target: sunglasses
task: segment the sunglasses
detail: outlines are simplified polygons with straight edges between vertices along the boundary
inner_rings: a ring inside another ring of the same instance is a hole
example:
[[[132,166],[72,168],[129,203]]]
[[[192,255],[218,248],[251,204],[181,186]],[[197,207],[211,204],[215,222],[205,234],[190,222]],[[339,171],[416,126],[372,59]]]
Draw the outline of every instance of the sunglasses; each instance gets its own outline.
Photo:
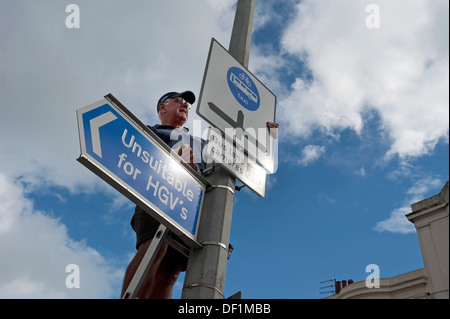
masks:
[[[177,97],[170,100],[172,100],[173,100],[183,105],[183,104],[187,104],[189,110],[190,108],[191,110],[192,105],[185,100],[185,99],[181,97]],[[168,101],[166,100],[164,103],[165,103]],[[169,100],[171,99],[167,99]]]

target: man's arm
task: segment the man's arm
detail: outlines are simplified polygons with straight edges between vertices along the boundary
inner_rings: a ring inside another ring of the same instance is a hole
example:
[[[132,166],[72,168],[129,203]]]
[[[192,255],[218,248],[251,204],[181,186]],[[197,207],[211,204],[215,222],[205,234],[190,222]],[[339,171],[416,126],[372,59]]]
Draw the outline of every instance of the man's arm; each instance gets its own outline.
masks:
[[[182,143],[180,147],[176,149],[174,149],[175,153],[179,155],[190,167],[197,171],[199,167],[195,164],[197,160],[191,147]]]

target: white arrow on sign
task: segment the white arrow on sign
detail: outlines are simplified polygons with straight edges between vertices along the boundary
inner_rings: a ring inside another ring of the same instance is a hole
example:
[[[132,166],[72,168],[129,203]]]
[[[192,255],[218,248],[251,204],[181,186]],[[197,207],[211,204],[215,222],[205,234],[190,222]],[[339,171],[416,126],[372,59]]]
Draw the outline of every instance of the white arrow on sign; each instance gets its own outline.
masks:
[[[99,156],[101,158],[102,158],[102,154],[101,145],[100,139],[99,128],[113,121],[118,118],[110,111],[108,112],[103,114],[97,117],[90,120],[91,137],[92,141],[93,152]]]

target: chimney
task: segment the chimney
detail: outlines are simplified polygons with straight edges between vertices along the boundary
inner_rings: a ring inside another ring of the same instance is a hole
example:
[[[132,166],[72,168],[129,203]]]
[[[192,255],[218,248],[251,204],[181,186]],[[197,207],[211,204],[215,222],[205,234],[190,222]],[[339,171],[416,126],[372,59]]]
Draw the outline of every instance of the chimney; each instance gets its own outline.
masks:
[[[342,280],[342,288],[345,288],[347,285],[347,281],[346,280]]]
[[[335,293],[338,294],[341,290],[341,283],[340,281],[336,281],[335,286]]]

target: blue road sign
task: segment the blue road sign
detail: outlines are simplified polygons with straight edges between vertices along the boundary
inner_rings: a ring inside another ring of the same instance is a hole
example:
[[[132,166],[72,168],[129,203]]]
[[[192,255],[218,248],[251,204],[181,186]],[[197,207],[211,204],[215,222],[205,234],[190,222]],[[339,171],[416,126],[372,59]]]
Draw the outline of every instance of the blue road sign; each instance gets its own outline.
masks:
[[[248,110],[253,111],[259,110],[260,102],[260,98],[258,90],[254,82],[250,76],[243,69],[236,67],[230,67],[227,73],[227,78],[229,87],[233,95],[239,104]]]
[[[143,208],[156,219],[162,223],[192,247],[198,245],[196,241],[197,227],[206,186],[181,163],[179,157],[171,155],[167,147],[161,146],[156,137],[146,126],[141,123],[123,106],[119,103],[114,103],[109,99],[105,99],[77,110],[78,123],[81,148],[81,155],[78,160],[134,202]]]

